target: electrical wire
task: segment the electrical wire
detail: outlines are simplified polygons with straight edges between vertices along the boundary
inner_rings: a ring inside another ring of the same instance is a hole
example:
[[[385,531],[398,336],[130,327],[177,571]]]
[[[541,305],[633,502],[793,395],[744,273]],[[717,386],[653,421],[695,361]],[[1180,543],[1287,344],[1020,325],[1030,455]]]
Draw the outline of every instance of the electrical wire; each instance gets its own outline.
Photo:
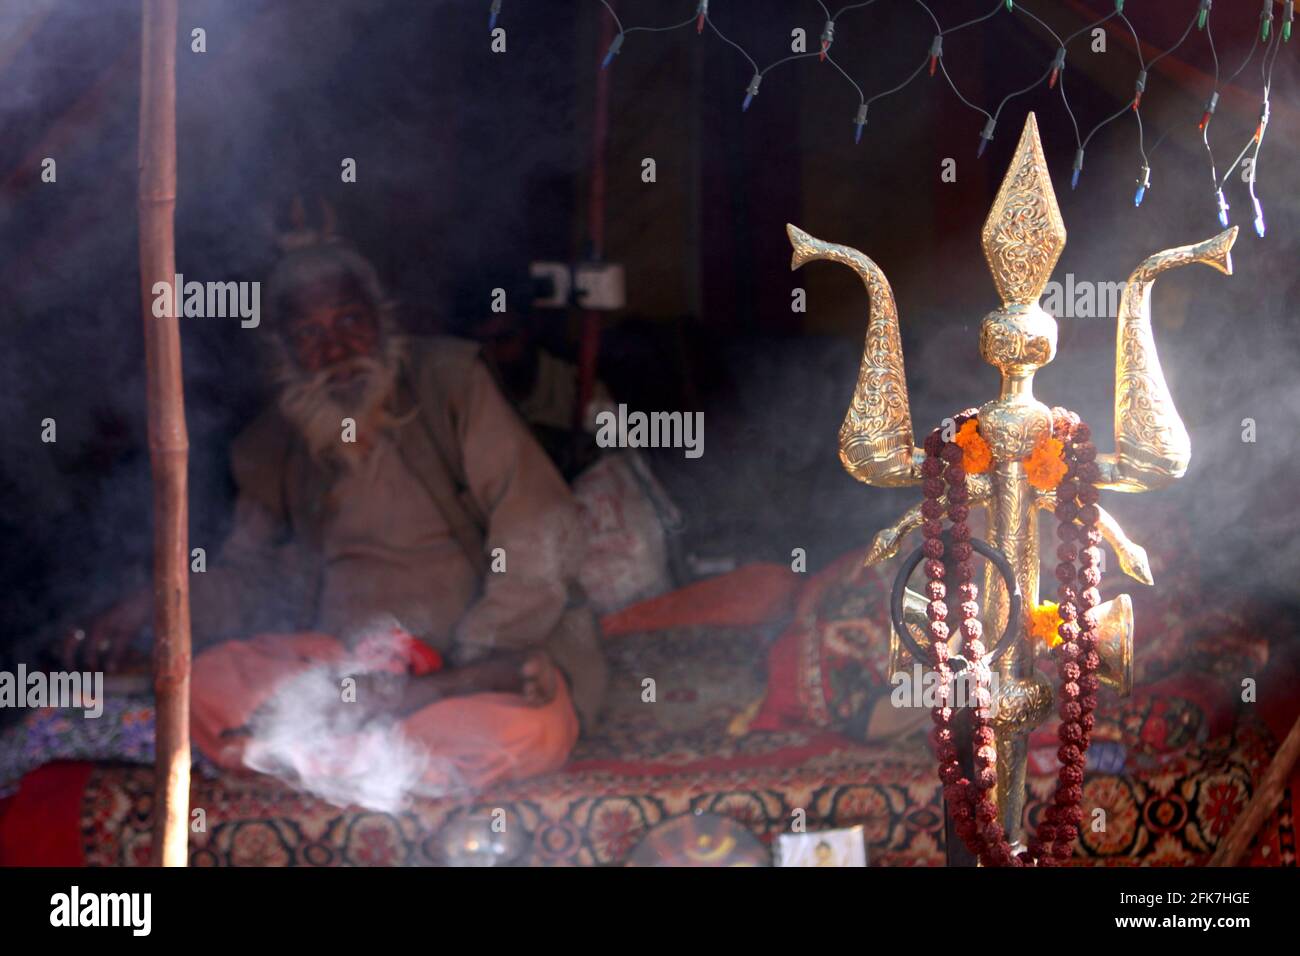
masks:
[[[1060,99],[1074,131],[1077,149],[1071,185],[1077,184],[1085,150],[1097,134],[1127,112],[1134,112],[1143,173],[1136,199],[1139,204],[1149,177],[1151,158],[1168,136],[1169,129],[1161,132],[1149,149],[1140,107],[1148,75],[1158,63],[1184,44],[1204,14],[1203,30],[1213,63],[1214,85],[1199,126],[1221,212],[1227,214],[1221,191],[1232,174],[1250,155],[1249,191],[1257,213],[1257,230],[1262,228],[1255,188],[1258,157],[1267,124],[1273,69],[1280,51],[1282,30],[1275,31],[1262,44],[1264,51],[1260,66],[1263,91],[1260,121],[1255,132],[1220,178],[1209,139],[1209,129],[1221,88],[1233,82],[1253,60],[1261,45],[1261,30],[1253,30],[1253,43],[1238,67],[1225,77],[1210,23],[1211,9],[1197,0],[1197,8],[1176,41],[1147,61],[1143,60],[1141,39],[1119,2],[1111,11],[1063,37],[1022,2],[1009,8],[1046,33],[1058,46],[1049,68],[1029,84],[1004,95],[992,112],[970,100],[958,87],[946,64],[941,41],[993,18],[1007,3],[997,0],[989,11],[945,29],[926,0],[913,0],[924,12],[935,30],[931,48],[920,64],[894,85],[868,96],[863,87],[831,53],[834,26],[846,14],[872,6],[877,0],[849,3],[832,13],[824,0],[814,0],[826,19],[820,50],[787,54],[760,68],[752,54],[716,26],[707,0],[698,1],[695,14],[679,22],[664,26],[625,26],[608,0],[598,0],[613,19],[617,32],[601,66],[606,68],[621,48],[625,37],[634,33],[665,33],[696,24],[699,32],[707,24],[714,35],[738,52],[754,71],[743,105],[746,110],[757,94],[759,82],[773,69],[791,62],[816,57],[830,63],[859,96],[855,139],[860,139],[870,105],[907,88],[929,63],[932,76],[938,70],[959,103],[986,118],[980,146],[981,155],[1006,104],[1046,82],[1059,88]],[[1066,89],[1064,64],[1071,42],[1110,22],[1118,18],[1132,38],[1139,68],[1133,97],[1098,122],[1084,135]]]

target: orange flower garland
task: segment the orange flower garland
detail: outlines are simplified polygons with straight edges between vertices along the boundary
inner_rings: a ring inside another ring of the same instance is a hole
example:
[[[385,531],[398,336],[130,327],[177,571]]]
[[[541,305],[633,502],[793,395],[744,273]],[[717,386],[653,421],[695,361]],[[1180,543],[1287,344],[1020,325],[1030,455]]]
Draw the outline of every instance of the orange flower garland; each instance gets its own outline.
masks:
[[[1061,441],[1046,434],[1035,446],[1034,450],[1025,460],[1025,464],[1028,480],[1034,487],[1042,491],[1053,491],[1069,469],[1062,457],[1064,446]]]
[[[962,424],[953,441],[963,450],[962,466],[968,474],[980,474],[988,471],[992,462],[991,448],[978,432],[978,419],[972,418]]]
[[[1040,439],[1029,456],[1024,461],[1029,482],[1036,488],[1043,491],[1053,491],[1064,476],[1068,467],[1063,459],[1064,444],[1047,433]],[[978,432],[978,419],[972,418],[963,423],[952,441],[962,449],[962,466],[968,474],[981,474],[990,470],[993,459],[991,448]]]

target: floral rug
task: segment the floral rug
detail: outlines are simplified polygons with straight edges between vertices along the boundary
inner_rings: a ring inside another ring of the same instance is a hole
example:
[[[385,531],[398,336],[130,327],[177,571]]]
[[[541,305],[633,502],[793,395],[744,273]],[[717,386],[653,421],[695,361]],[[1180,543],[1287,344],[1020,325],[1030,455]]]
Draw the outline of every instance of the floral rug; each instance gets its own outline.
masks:
[[[424,865],[446,863],[455,823],[466,815],[495,813],[521,841],[520,863],[532,865],[618,865],[653,825],[678,814],[713,811],[738,819],[767,843],[800,819],[809,830],[863,824],[871,865],[943,865],[944,839],[939,786],[927,748],[920,737],[868,745],[822,727],[746,733],[736,701],[761,701],[773,628],[709,626],[624,635],[609,644],[614,674],[609,711],[600,735],[579,745],[565,771],[462,799],[418,800],[396,815],[337,808],[264,777],[198,773],[192,781],[192,865]],[[132,865],[148,861],[152,808],[151,754],[152,712],[146,700],[121,699],[97,722],[43,712],[30,718],[19,756],[118,762],[49,765],[29,775],[0,818],[0,864],[30,862]],[[1074,863],[1081,865],[1203,864],[1242,809],[1276,744],[1263,725],[1246,710],[1226,732],[1191,734],[1184,748],[1160,761],[1141,761],[1140,749],[1111,769],[1093,767],[1085,784],[1084,807],[1104,812],[1104,830],[1084,826]],[[1295,865],[1294,829],[1288,802],[1267,823],[1251,852],[1256,865]],[[42,789],[42,780],[59,773],[77,782],[64,814]],[[1029,820],[1034,821],[1054,778],[1031,765]],[[1146,722],[1154,705],[1109,703],[1117,728],[1140,706]],[[61,835],[66,858],[51,859],[46,849],[52,830]],[[653,680],[654,701],[646,700],[647,679]]]

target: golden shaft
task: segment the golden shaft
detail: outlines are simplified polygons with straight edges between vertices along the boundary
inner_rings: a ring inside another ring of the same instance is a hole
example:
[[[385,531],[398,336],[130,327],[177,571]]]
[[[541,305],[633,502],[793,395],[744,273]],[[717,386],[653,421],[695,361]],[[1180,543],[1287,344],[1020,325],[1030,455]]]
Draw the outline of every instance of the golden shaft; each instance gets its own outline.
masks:
[[[1023,598],[1026,617],[1039,599],[1039,548],[1035,508],[1031,489],[1021,461],[998,462],[993,473],[993,496],[988,506],[989,521],[987,536],[989,543],[1001,550],[1013,567]],[[997,802],[1008,840],[1013,843],[1022,839],[1022,821],[1026,794],[1027,734],[1030,728],[1020,727],[1013,729],[995,725],[998,768]],[[1006,584],[992,563],[986,565],[982,590],[983,628],[987,643],[1003,632],[1006,625],[1010,600]],[[1033,668],[1033,647],[1027,636],[1027,619],[1015,643],[996,663],[999,685],[1005,687],[1016,681],[1029,679]]]

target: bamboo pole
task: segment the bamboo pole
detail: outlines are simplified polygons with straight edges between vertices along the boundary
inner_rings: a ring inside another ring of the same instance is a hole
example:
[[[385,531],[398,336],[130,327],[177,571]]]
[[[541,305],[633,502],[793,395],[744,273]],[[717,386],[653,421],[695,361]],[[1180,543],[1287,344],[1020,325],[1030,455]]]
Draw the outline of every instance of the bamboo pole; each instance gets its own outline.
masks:
[[[605,248],[606,204],[606,152],[608,133],[609,71],[599,67],[596,71],[592,142],[592,171],[589,195],[588,221],[589,261],[603,261]],[[594,392],[598,362],[601,330],[601,317],[598,311],[589,309],[583,312],[578,358],[577,399],[573,412],[573,427],[575,434],[580,435],[584,432],[586,411]],[[600,41],[599,51],[607,50],[613,39],[613,16],[601,16]]]
[[[176,0],[142,0],[143,21],[139,139],[139,232],[140,276],[146,350],[148,431],[154,504],[154,649],[153,654],[156,725],[155,798],[152,863],[165,866],[186,866],[187,860],[190,759],[189,722],[191,642],[188,573],[187,431],[185,422],[179,332],[176,307],[181,290],[175,288],[167,314],[154,318],[155,282],[174,283],[175,270],[173,222],[176,190],[175,59],[178,14]]]
[[[1209,863],[1210,866],[1236,867],[1242,865],[1253,839],[1268,817],[1282,800],[1288,780],[1300,757],[1300,718],[1298,718],[1278,750],[1241,816],[1235,822],[1229,832],[1219,844]]]

